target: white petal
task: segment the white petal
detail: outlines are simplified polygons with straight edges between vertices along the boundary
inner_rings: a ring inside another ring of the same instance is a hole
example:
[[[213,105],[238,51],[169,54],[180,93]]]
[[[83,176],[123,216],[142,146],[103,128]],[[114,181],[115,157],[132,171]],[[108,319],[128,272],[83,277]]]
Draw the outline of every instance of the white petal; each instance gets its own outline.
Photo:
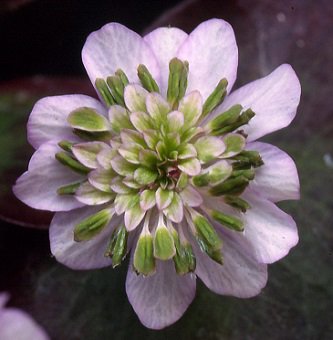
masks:
[[[16,308],[6,308],[0,312],[0,340],[29,340],[31,339],[36,340],[48,340],[49,338],[46,332],[25,312]]]
[[[204,100],[212,93],[219,81],[223,78],[228,79],[228,92],[230,92],[236,78],[238,59],[238,51],[234,33],[232,27],[226,21],[219,19],[211,19],[200,24],[188,37],[182,45],[177,55],[180,59],[189,61],[189,71],[188,92],[195,90],[199,90]]]
[[[154,275],[146,277],[137,274],[132,270],[132,266],[129,267],[126,282],[126,291],[130,302],[143,325],[149,328],[156,329],[161,329],[177,321],[184,313],[195,296],[196,283],[195,276],[190,274],[182,276],[176,274],[172,261],[157,261],[157,271]]]
[[[222,250],[224,261],[223,265],[218,264],[201,251],[197,245],[194,246],[195,254],[197,260],[196,273],[209,289],[218,294],[229,295],[235,296],[241,298],[248,298],[257,295],[266,284],[267,280],[267,265],[258,263],[242,252],[242,247],[229,237],[224,236]]]
[[[88,96],[82,95],[64,95],[62,96],[46,97],[37,101],[30,115],[27,127],[28,131],[28,139],[31,145],[36,149],[43,143],[54,140],[58,142],[62,140],[79,141],[78,137],[75,136],[72,131],[72,127],[67,122],[67,118],[70,112],[81,107],[88,107],[96,109],[101,114],[106,115],[106,111],[103,105],[97,100]]]
[[[217,114],[228,109],[235,104],[241,104],[245,109],[250,108],[254,111],[256,115],[250,121],[248,125],[241,128],[248,134],[248,141],[253,141],[267,134],[280,129],[289,125],[296,115],[296,111],[300,100],[301,89],[299,81],[294,71],[290,65],[283,64],[266,77],[257,80],[250,83],[231,93],[220,106],[213,112]]]
[[[255,142],[247,145],[247,149],[252,150],[257,150],[260,154],[265,164],[257,169],[256,168],[255,179],[250,182],[250,188],[260,192],[262,196],[274,202],[290,199],[300,199],[300,187],[298,175],[295,163],[290,156],[278,148],[272,145],[264,143]]]
[[[188,35],[180,29],[176,28],[167,27],[163,27],[155,30],[145,36],[144,39],[149,45],[154,53],[158,62],[161,74],[160,75],[160,81],[159,85],[161,94],[165,96],[167,91],[168,84],[169,70],[169,64],[170,60],[176,56],[176,53],[183,42],[184,42]]]
[[[82,242],[75,242],[73,230],[76,224],[77,224],[87,217],[101,210],[103,207],[86,207],[69,212],[63,213],[56,213],[51,223],[50,230],[50,237],[51,251],[58,261],[73,269],[88,269],[99,268],[111,265],[111,259],[104,256],[113,228],[119,225],[121,218],[114,216],[108,226],[102,230],[100,234],[88,241]]]
[[[277,261],[287,255],[291,248],[295,246],[298,242],[298,234],[295,222],[292,217],[281,210],[273,203],[261,197],[259,193],[255,192],[251,193],[249,189],[241,197],[250,203],[251,208],[242,216],[244,223],[244,231],[242,234],[238,233],[234,235],[241,247],[251,256],[260,263],[272,263]]]
[[[59,187],[84,180],[82,176],[77,174],[58,162],[55,158],[55,153],[60,151],[60,148],[55,144],[51,142],[42,145],[34,154],[30,161],[28,171],[18,178],[13,189],[14,192],[17,197],[26,204],[36,209],[55,211],[68,211],[83,206],[74,196],[66,195],[58,195],[57,190]]]
[[[104,26],[100,29],[90,34],[87,39],[82,51],[82,60],[92,83],[95,83],[96,78],[101,78],[105,79],[119,69],[123,70],[131,82],[138,82],[137,71],[138,64],[144,64],[156,80],[157,82],[159,78],[159,71],[157,62],[153,53],[148,45],[139,35],[120,24],[115,23],[111,23]]]

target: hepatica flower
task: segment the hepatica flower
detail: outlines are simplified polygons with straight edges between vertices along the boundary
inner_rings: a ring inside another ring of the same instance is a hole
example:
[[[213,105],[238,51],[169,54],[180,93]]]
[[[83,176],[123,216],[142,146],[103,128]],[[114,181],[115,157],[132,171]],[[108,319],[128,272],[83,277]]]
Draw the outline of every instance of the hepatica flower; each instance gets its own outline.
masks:
[[[142,323],[151,328],[162,328],[178,320],[194,298],[197,276],[215,293],[247,298],[258,294],[267,282],[267,265],[285,256],[298,240],[295,222],[275,205],[276,201],[299,198],[299,181],[294,163],[288,155],[274,146],[256,141],[260,137],[288,125],[295,116],[300,97],[300,84],[292,68],[284,64],[267,76],[231,92],[236,77],[238,54],[234,33],[230,25],[222,20],[214,19],[202,23],[189,35],[176,28],[158,28],[142,38],[122,25],[112,22],[89,36],[82,50],[83,62],[100,100],[83,95],[68,95],[43,98],[35,104],[28,123],[28,139],[36,150],[25,173],[17,181],[14,191],[21,200],[32,207],[56,212],[50,227],[51,250],[58,261],[74,269],[88,269],[119,265],[128,253],[131,258],[125,287],[129,300]]]
[[[6,308],[5,306],[10,296],[6,293],[0,293],[0,339],[3,340],[49,340],[49,338],[45,331],[26,313],[16,308]]]

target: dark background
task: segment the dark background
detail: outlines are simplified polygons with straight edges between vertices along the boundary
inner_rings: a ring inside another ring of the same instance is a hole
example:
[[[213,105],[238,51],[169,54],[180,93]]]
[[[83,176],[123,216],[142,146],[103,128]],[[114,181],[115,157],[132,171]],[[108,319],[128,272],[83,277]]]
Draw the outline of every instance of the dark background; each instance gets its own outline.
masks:
[[[165,339],[174,337],[180,339],[331,339],[333,332],[333,229],[333,122],[332,118],[333,68],[333,6],[331,0],[283,0],[279,1],[255,0],[131,1],[3,0],[0,4],[0,34],[1,40],[0,63],[0,215],[6,222],[0,220],[0,291],[9,291],[12,297],[9,304],[29,312],[55,340],[68,339]],[[239,47],[239,72],[235,88],[269,73],[280,64],[287,62],[293,66],[302,83],[302,96],[298,114],[291,126],[264,139],[287,151],[295,160],[300,174],[302,198],[299,202],[282,202],[281,207],[293,216],[298,224],[300,241],[285,259],[269,266],[269,282],[259,297],[245,300],[215,295],[198,282],[197,297],[180,321],[162,331],[147,330],[140,324],[127,299],[125,292],[126,263],[119,268],[84,272],[72,271],[57,263],[50,255],[47,226],[51,216],[26,208],[12,197],[10,187],[25,169],[32,150],[26,143],[25,124],[33,103],[40,97],[65,93],[92,93],[81,59],[81,49],[88,34],[111,21],[117,21],[138,32],[147,32],[157,26],[174,25],[189,32],[200,22],[213,17],[223,18],[232,24]],[[18,226],[36,224],[39,230]],[[178,3],[178,9],[167,12]]]

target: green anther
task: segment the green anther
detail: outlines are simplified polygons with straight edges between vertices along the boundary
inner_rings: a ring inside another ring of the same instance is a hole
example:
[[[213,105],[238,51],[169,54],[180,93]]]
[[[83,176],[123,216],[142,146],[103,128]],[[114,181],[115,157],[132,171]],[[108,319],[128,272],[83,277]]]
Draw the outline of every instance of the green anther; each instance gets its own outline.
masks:
[[[240,232],[244,230],[244,222],[237,218],[223,213],[219,211],[213,210],[210,214],[213,219],[223,225],[229,228],[230,229],[237,231],[241,231]]]
[[[218,263],[222,265],[224,264],[223,259],[222,253],[221,249],[213,250],[210,249],[206,251],[207,255],[213,260]]]
[[[194,271],[196,267],[196,260],[191,244],[186,241],[183,243],[180,242],[178,234],[174,229],[172,233],[176,249],[176,253],[174,257],[173,258],[174,263],[177,274],[182,275],[184,275],[190,272],[194,272]]]
[[[254,179],[255,177],[255,170],[253,169],[246,169],[244,170],[234,170],[231,175],[230,178],[234,178],[237,177],[242,176],[246,178],[250,181]]]
[[[237,160],[235,161],[237,162],[233,163],[233,167],[235,170],[239,170],[244,169],[251,167],[255,167],[256,168],[262,166],[264,163],[259,153],[259,152],[251,150],[245,150],[240,153],[231,159]]]
[[[78,183],[74,183],[59,187],[57,190],[57,194],[60,195],[73,195],[75,194],[77,189],[80,187],[81,183],[82,182],[76,182]]]
[[[173,58],[169,64],[169,77],[168,82],[167,99],[173,109],[177,108],[179,102],[184,96],[186,91],[187,85],[188,70],[189,70],[188,66],[188,62],[183,62],[177,58]]]
[[[237,121],[232,124],[226,126],[216,131],[216,134],[223,134],[234,131],[240,127],[249,123],[249,122],[255,115],[255,113],[250,109],[248,109],[241,114],[237,120]]]
[[[63,140],[58,143],[58,146],[64,150],[64,151],[71,152],[72,148],[72,146],[75,144],[71,142],[66,140]]]
[[[115,101],[108,86],[104,79],[98,78],[97,78],[95,82],[95,86],[98,92],[102,98],[108,108],[109,107],[115,104]]]
[[[161,260],[166,260],[170,259],[175,255],[176,251],[173,238],[170,232],[165,225],[159,225],[156,230],[155,232],[154,239],[154,254],[155,258],[157,258]]]
[[[195,236],[199,244],[202,244],[208,250],[216,250],[221,248],[222,242],[214,228],[205,217],[199,214],[193,218],[194,225],[196,229],[196,234]]]
[[[156,82],[149,71],[145,65],[141,64],[138,66],[137,73],[142,85],[147,91],[152,92],[158,92],[159,94],[159,88]]]
[[[193,184],[198,187],[201,187],[209,185],[209,173],[205,173],[193,177],[192,180]]]
[[[230,178],[220,184],[213,187],[209,189],[210,194],[214,196],[218,196],[227,194],[230,195],[238,195],[242,193],[245,189],[249,183],[249,181],[246,177],[242,176],[239,176],[234,178]]]
[[[155,259],[153,253],[153,239],[151,234],[144,234],[139,237],[134,254],[134,258],[133,263],[135,269],[138,274],[142,274],[146,276],[155,272],[156,268],[155,263]]]
[[[227,79],[223,78],[224,79],[221,79],[216,87],[210,95],[206,100],[203,106],[202,115],[201,114],[201,119],[211,112],[219,105],[222,103],[227,93],[227,87],[228,83]]]
[[[118,228],[114,231],[112,235],[106,251],[105,254],[106,257],[110,257],[112,260],[112,266],[115,267],[119,265],[122,261],[126,255],[127,248],[128,232],[123,224],[122,226]]]
[[[120,78],[122,82],[124,87],[126,87],[129,83],[129,81],[126,75],[123,70],[119,69],[115,72],[115,75],[119,77]]]
[[[228,110],[222,113],[213,119],[208,123],[208,125],[213,131],[213,135],[215,130],[216,131],[226,126],[228,126],[235,123],[239,117],[240,113],[241,112],[243,108],[241,105],[237,104],[233,106]]]
[[[79,137],[80,139],[88,141],[102,141],[109,142],[112,136],[111,132],[109,131],[95,132],[85,131],[77,129],[73,129],[73,133]]]
[[[108,77],[107,78],[107,83],[109,87],[111,90],[112,95],[116,103],[122,106],[125,106],[124,97],[124,85],[120,77],[116,76],[110,76]]]
[[[55,154],[55,158],[62,164],[68,167],[72,170],[80,174],[88,174],[90,171],[91,170],[80,163],[68,154],[69,153],[63,152],[62,151]]]
[[[234,208],[239,210],[244,213],[249,209],[250,209],[250,206],[248,202],[241,198],[237,196],[233,196],[225,195],[224,198],[225,203],[233,207]]]
[[[74,239],[76,242],[87,241],[91,239],[97,235],[107,226],[111,219],[113,214],[111,213],[110,209],[104,209],[88,217],[76,225],[74,229]]]
[[[73,128],[85,131],[94,132],[102,132],[110,130],[110,126],[109,122],[105,117],[98,113],[95,109],[87,107],[82,107],[73,111],[68,115],[67,120],[68,122]]]

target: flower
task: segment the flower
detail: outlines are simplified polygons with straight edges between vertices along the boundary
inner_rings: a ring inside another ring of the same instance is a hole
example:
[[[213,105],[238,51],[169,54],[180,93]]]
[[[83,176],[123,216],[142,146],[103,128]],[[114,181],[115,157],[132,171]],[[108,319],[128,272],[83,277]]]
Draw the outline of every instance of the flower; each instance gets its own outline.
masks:
[[[82,52],[82,59],[89,76],[97,91],[99,100],[82,95],[48,97],[36,102],[28,122],[28,139],[36,150],[27,170],[17,181],[13,191],[21,200],[32,207],[56,212],[50,227],[51,250],[58,261],[74,269],[88,269],[120,264],[128,252],[131,256],[126,285],[128,298],[141,321],[147,327],[160,329],[178,320],[194,298],[197,276],[215,293],[246,298],[258,294],[267,282],[267,265],[284,257],[299,240],[294,220],[275,205],[277,201],[299,198],[299,182],[295,164],[287,154],[273,146],[256,140],[264,135],[287,126],[295,116],[300,97],[300,84],[291,66],[284,64],[267,76],[231,92],[237,73],[238,52],[233,30],[227,22],[216,18],[202,23],[189,35],[176,28],[159,28],[142,38],[122,25],[115,23],[108,24],[88,37]]]
[[[5,340],[10,340],[14,339],[21,340],[48,340],[49,338],[45,331],[26,313],[18,309],[14,308],[6,308],[4,307],[8,300],[10,296],[6,293],[0,293],[0,339]]]

